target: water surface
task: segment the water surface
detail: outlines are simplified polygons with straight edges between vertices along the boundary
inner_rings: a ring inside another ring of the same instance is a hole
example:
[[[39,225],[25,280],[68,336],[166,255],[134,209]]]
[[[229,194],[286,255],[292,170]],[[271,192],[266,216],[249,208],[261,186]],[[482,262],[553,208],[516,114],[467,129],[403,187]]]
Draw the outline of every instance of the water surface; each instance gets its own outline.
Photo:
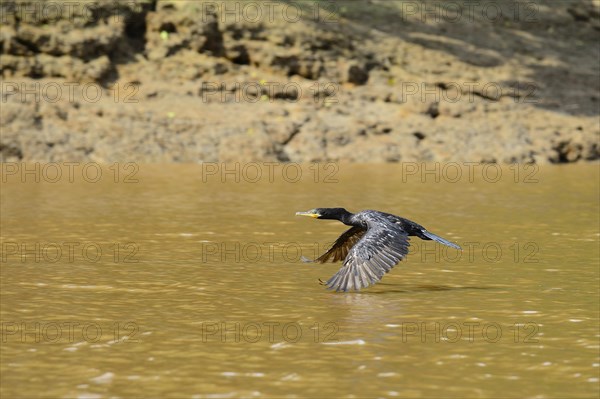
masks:
[[[461,177],[448,165],[397,164],[383,165],[298,165],[303,176],[296,182],[296,170],[262,165],[239,165],[223,176],[220,165],[135,166],[119,165],[104,169],[98,182],[76,169],[72,183],[65,172],[56,180],[50,169],[26,176],[5,167],[0,195],[2,256],[0,266],[2,339],[0,369],[1,397],[127,397],[153,394],[162,397],[560,397],[597,397],[599,393],[599,165],[551,166],[532,169],[504,167],[498,179],[495,169],[470,168],[460,164]],[[410,257],[394,268],[379,284],[359,293],[338,294],[327,291],[318,283],[336,273],[340,264],[304,264],[299,256],[315,257],[345,229],[339,222],[293,217],[296,211],[339,205],[351,210],[376,209],[402,215],[463,246],[462,253],[413,238]]]

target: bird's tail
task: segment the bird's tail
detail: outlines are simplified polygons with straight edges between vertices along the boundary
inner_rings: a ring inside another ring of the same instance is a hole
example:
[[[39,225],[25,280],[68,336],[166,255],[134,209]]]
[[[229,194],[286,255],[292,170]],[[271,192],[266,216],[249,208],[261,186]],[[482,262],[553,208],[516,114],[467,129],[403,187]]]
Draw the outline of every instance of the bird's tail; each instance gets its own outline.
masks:
[[[431,240],[433,240],[450,247],[455,248],[461,250],[462,248],[458,245],[447,240],[432,233],[428,231],[423,229],[422,232],[424,236]]]

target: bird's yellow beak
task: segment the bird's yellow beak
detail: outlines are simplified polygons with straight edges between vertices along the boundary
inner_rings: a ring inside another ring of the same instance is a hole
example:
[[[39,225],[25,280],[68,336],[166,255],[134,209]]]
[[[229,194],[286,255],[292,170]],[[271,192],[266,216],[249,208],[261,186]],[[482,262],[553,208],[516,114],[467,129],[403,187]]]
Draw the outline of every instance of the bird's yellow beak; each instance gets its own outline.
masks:
[[[296,212],[296,216],[307,216],[315,218],[317,218],[321,216],[319,213],[317,213],[313,210],[309,211],[303,212]]]

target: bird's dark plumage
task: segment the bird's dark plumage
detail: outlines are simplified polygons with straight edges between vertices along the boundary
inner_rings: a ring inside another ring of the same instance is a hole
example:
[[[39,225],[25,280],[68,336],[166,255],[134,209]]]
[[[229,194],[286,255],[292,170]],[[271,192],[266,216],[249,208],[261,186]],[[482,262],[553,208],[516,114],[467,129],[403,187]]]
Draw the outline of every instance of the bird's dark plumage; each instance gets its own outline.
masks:
[[[319,208],[306,212],[297,212],[296,215],[310,216],[321,219],[329,219],[338,220],[352,227],[342,234],[335,242],[330,249],[314,261],[322,263],[329,261],[335,262],[343,260],[342,268],[324,284],[330,289],[340,291],[359,290],[377,282],[408,254],[409,236],[416,236],[425,240],[433,240],[460,250],[459,246],[440,237],[428,231],[420,225],[409,220],[387,213],[371,210],[366,210],[353,214],[342,208]]]

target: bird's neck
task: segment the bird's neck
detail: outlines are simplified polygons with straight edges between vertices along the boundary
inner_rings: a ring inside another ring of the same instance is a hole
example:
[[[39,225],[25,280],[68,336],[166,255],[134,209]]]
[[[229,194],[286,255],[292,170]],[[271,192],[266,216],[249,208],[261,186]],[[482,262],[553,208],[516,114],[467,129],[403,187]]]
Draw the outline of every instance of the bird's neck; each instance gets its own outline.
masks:
[[[349,212],[346,212],[341,215],[340,216],[339,220],[346,225],[353,226],[355,225],[355,223],[353,219],[354,214],[353,214]]]

